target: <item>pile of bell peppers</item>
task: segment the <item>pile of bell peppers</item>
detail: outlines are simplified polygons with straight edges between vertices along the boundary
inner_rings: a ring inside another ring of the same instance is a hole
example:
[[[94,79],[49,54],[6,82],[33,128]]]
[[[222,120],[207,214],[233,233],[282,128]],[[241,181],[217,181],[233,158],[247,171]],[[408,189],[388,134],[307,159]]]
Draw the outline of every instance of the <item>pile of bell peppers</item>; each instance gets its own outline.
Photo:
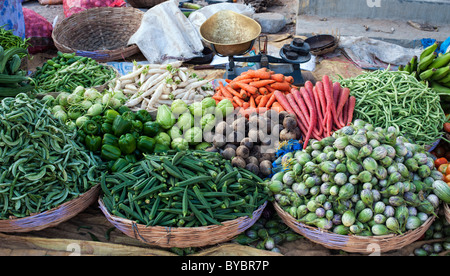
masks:
[[[162,129],[159,123],[153,120],[150,113],[145,110],[140,110],[136,112],[131,111],[127,106],[122,106],[117,109],[107,109],[100,115],[92,117],[87,121],[83,125],[78,131],[78,139],[83,142],[87,149],[100,155],[103,161],[107,162],[111,171],[118,171],[139,160],[143,157],[143,154],[148,154],[167,151],[169,148],[167,144],[161,143],[157,143],[155,136],[159,134]]]

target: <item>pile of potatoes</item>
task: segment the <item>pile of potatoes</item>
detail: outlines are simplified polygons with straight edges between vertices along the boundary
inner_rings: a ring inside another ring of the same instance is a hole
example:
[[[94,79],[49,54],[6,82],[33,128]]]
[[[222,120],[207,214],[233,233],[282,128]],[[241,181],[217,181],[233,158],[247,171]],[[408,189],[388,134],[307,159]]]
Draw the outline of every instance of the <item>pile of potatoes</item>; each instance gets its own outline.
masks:
[[[273,110],[269,110],[261,114],[251,114],[248,118],[237,114],[230,115],[215,125],[213,132],[205,133],[204,137],[206,141],[212,143],[213,146],[207,149],[207,151],[220,152],[226,159],[230,160],[233,166],[244,168],[262,177],[266,177],[272,174],[272,164],[276,158],[276,152],[280,141],[288,140],[292,139],[296,140],[301,138],[301,133],[294,115],[284,112],[279,113]]]

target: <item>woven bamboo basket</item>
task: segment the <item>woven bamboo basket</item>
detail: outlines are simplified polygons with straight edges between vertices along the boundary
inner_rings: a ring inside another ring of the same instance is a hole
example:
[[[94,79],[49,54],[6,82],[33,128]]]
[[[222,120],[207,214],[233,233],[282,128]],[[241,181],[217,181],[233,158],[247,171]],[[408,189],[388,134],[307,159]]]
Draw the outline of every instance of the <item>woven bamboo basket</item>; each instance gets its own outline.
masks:
[[[419,227],[417,229],[411,230],[401,235],[392,234],[380,236],[368,236],[346,235],[341,235],[337,234],[301,223],[285,211],[276,203],[273,203],[278,214],[284,222],[287,225],[296,232],[304,236],[311,241],[322,245],[327,248],[332,249],[341,250],[354,253],[369,254],[376,252],[382,253],[400,249],[412,243],[422,237],[436,218],[432,216]]]
[[[135,8],[151,8],[154,6],[164,2],[168,0],[127,0],[126,2],[131,6]]]
[[[96,185],[78,197],[64,203],[59,206],[44,212],[30,215],[28,217],[4,220],[0,220],[0,232],[14,233],[36,231],[55,226],[70,219],[86,209],[90,205],[96,201],[98,197],[100,189],[100,185]]]
[[[242,217],[232,220],[223,222],[222,225],[213,225],[201,227],[178,227],[146,226],[141,224],[137,224],[133,221],[115,216],[109,213],[101,198],[98,200],[100,208],[106,217],[115,227],[128,236],[134,238],[147,244],[153,245],[165,248],[177,247],[181,248],[192,247],[200,247],[222,243],[230,240],[250,227],[259,219],[267,203],[266,202],[253,212],[252,217]]]
[[[52,33],[52,37],[55,45],[58,50],[65,53],[71,53],[75,52],[77,55],[90,57],[100,62],[106,62],[116,60],[124,60],[129,57],[140,52],[138,45],[127,45],[130,37],[137,31],[140,26],[142,17],[144,13],[138,9],[130,7],[97,7],[80,12],[64,19],[56,25]]]
[[[450,206],[448,204],[444,203],[443,206],[444,204],[444,211],[445,217],[447,222],[450,223]]]

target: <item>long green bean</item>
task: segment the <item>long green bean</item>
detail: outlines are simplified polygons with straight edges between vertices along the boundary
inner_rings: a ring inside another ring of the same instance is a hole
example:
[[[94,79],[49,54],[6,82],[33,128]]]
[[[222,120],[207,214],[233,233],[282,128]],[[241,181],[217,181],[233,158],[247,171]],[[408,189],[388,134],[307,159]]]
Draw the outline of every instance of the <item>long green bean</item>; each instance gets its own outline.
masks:
[[[354,113],[354,118],[364,120],[372,124],[376,127],[380,127],[387,128],[393,126],[397,126],[404,135],[413,140],[417,144],[424,146],[430,146],[443,136],[441,129],[445,121],[445,115],[436,92],[425,84],[419,81],[413,76],[401,71],[377,70],[378,71],[367,72],[353,78],[339,80],[342,86],[350,89],[352,96],[355,96],[356,102]]]

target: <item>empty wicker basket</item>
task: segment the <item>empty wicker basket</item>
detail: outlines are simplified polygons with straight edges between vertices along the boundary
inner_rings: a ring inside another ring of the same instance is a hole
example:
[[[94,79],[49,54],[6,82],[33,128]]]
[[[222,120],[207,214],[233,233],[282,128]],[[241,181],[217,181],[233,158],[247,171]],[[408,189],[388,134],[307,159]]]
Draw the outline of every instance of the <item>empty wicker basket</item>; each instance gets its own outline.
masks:
[[[21,218],[4,220],[0,220],[0,232],[10,233],[14,233],[36,231],[55,226],[70,219],[83,211],[98,199],[100,189],[100,185],[96,185],[80,196],[62,204],[59,206],[47,211]]]
[[[53,31],[52,36],[55,45],[59,51],[67,53],[75,52],[77,55],[90,57],[100,62],[106,62],[116,60],[123,60],[131,56],[140,52],[138,45],[127,45],[130,37],[137,31],[140,26],[142,17],[144,13],[138,9],[130,7],[99,7],[89,9],[75,14],[66,18],[56,25]]]
[[[417,229],[411,230],[401,235],[392,234],[380,236],[368,236],[346,235],[341,235],[301,223],[285,211],[275,202],[273,203],[278,214],[284,222],[287,225],[296,232],[304,236],[311,241],[322,245],[327,248],[332,249],[341,250],[354,253],[368,254],[375,253],[382,253],[399,249],[412,243],[420,238],[429,228],[435,219],[435,216],[432,216],[419,227]]]
[[[130,5],[135,8],[151,8],[154,6],[164,2],[168,0],[127,0],[126,2]]]
[[[199,247],[218,244],[230,240],[250,227],[258,220],[267,204],[267,202],[254,211],[252,217],[241,217],[236,219],[223,222],[222,225],[212,225],[201,227],[180,227],[146,226],[141,224],[137,224],[133,221],[112,215],[107,209],[100,198],[99,203],[100,208],[106,217],[115,227],[128,236],[136,239],[148,244],[166,248],[177,247],[181,248],[192,247]]]

